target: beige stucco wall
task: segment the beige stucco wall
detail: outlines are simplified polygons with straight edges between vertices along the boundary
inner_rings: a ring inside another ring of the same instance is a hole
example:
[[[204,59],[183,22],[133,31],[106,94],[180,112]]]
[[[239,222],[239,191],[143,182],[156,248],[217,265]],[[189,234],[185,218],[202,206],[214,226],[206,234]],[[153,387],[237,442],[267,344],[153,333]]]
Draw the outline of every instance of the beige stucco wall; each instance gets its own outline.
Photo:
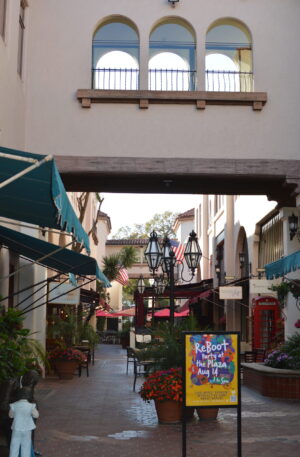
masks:
[[[143,156],[178,157],[275,158],[299,158],[299,140],[297,122],[299,115],[298,70],[300,66],[300,57],[297,47],[300,36],[298,24],[300,4],[292,0],[255,0],[247,2],[241,0],[211,1],[198,0],[182,1],[173,9],[166,1],[130,0],[117,0],[106,2],[91,0],[85,5],[79,0],[53,0],[49,2],[33,2],[30,6],[30,25],[27,31],[28,36],[27,87],[27,112],[26,147],[32,151],[68,155]],[[141,46],[141,70],[146,69],[148,56],[148,37],[153,25],[163,17],[178,16],[187,20],[195,29],[197,40],[198,87],[203,90],[204,50],[205,33],[211,23],[220,17],[234,17],[248,25],[253,37],[253,64],[255,76],[255,90],[267,91],[269,99],[262,112],[255,112],[248,106],[208,106],[205,111],[195,109],[193,105],[151,105],[148,110],[140,110],[136,104],[94,104],[91,109],[82,109],[75,97],[78,88],[90,88],[91,72],[91,39],[96,26],[102,19],[115,14],[127,16],[135,23],[139,31]]]
[[[146,246],[138,247],[140,246],[134,246],[136,250],[138,262],[134,264],[129,268],[127,269],[129,277],[129,278],[134,279],[136,279],[140,277],[141,274],[145,278],[150,278],[151,276],[148,266],[146,262],[144,262],[144,253]],[[107,256],[114,255],[120,252],[124,246],[125,245],[108,245],[110,244],[106,245],[106,254]]]
[[[0,35],[0,132],[0,145],[20,149],[24,149],[25,145],[25,120],[26,110],[25,101],[27,74],[28,67],[26,63],[27,55],[27,36],[25,40],[23,75],[22,79],[17,72],[18,38],[19,11],[20,1],[12,0],[7,3],[7,11],[6,30],[4,40]]]

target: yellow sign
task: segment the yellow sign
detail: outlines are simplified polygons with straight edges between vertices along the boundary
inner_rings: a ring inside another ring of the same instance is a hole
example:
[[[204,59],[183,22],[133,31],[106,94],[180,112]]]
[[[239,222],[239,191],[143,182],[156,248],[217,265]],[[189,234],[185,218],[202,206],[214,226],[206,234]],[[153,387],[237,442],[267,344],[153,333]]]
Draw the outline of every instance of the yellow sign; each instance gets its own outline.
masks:
[[[238,405],[238,390],[239,386],[238,379],[238,334],[204,333],[195,334],[185,334],[185,364],[186,368],[185,377],[185,388],[186,406],[233,406]]]

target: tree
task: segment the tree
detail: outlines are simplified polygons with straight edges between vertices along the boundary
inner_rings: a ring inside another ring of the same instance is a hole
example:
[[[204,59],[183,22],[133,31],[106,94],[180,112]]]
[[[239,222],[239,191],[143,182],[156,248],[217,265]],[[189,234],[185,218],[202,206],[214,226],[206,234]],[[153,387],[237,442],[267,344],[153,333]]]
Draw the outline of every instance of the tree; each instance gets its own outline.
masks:
[[[103,259],[104,269],[103,267],[103,272],[107,278],[111,281],[115,280],[119,272],[120,267],[129,268],[137,261],[137,256],[135,248],[132,246],[127,246],[122,249],[119,253],[113,254],[109,256],[105,256]]]
[[[172,238],[176,237],[174,230],[173,232],[173,227],[175,220],[179,213],[173,213],[169,211],[165,211],[164,213],[160,214],[155,214],[151,220],[145,223],[145,229],[148,234],[152,231],[155,230],[158,236],[162,238],[167,237]]]
[[[122,228],[114,235],[113,239],[144,239],[148,237],[150,233],[154,230],[156,231],[159,237],[163,238],[166,236],[173,238],[176,236],[173,230],[173,226],[176,218],[178,214],[166,211],[160,214],[158,213],[153,216],[151,220],[150,220],[144,224],[135,224],[131,227],[127,226]]]

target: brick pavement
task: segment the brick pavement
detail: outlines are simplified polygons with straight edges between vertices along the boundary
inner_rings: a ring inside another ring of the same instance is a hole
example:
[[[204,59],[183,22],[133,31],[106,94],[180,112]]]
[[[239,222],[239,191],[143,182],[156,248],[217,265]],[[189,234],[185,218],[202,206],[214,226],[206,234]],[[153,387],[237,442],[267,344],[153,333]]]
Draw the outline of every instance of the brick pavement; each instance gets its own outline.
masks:
[[[51,377],[40,382],[37,389],[37,396],[40,412],[36,433],[36,448],[41,451],[44,457],[181,457],[181,425],[159,425],[157,421],[154,405],[143,402],[137,393],[132,392],[133,381],[132,364],[130,368],[130,373],[126,376],[126,351],[115,345],[100,345],[96,352],[95,365],[91,367],[89,378],[83,371],[82,378],[76,377],[72,380],[64,381]],[[268,399],[244,387],[242,391],[242,401],[243,457],[300,457],[300,402]],[[236,457],[236,409],[221,409],[217,421],[199,422],[196,417],[189,423],[187,436],[188,448],[187,457]],[[137,391],[143,379],[138,378]]]

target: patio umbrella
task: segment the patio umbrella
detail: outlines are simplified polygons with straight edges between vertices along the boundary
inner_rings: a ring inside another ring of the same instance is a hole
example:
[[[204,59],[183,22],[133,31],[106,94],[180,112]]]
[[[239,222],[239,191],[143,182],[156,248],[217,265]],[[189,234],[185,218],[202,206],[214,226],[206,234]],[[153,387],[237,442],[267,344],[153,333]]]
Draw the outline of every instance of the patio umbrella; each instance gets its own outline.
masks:
[[[164,308],[166,309],[162,309],[154,313],[154,316],[157,317],[170,317],[170,309],[168,308]],[[189,315],[189,309],[188,309],[181,312],[176,312],[174,313],[174,317],[185,317]]]

